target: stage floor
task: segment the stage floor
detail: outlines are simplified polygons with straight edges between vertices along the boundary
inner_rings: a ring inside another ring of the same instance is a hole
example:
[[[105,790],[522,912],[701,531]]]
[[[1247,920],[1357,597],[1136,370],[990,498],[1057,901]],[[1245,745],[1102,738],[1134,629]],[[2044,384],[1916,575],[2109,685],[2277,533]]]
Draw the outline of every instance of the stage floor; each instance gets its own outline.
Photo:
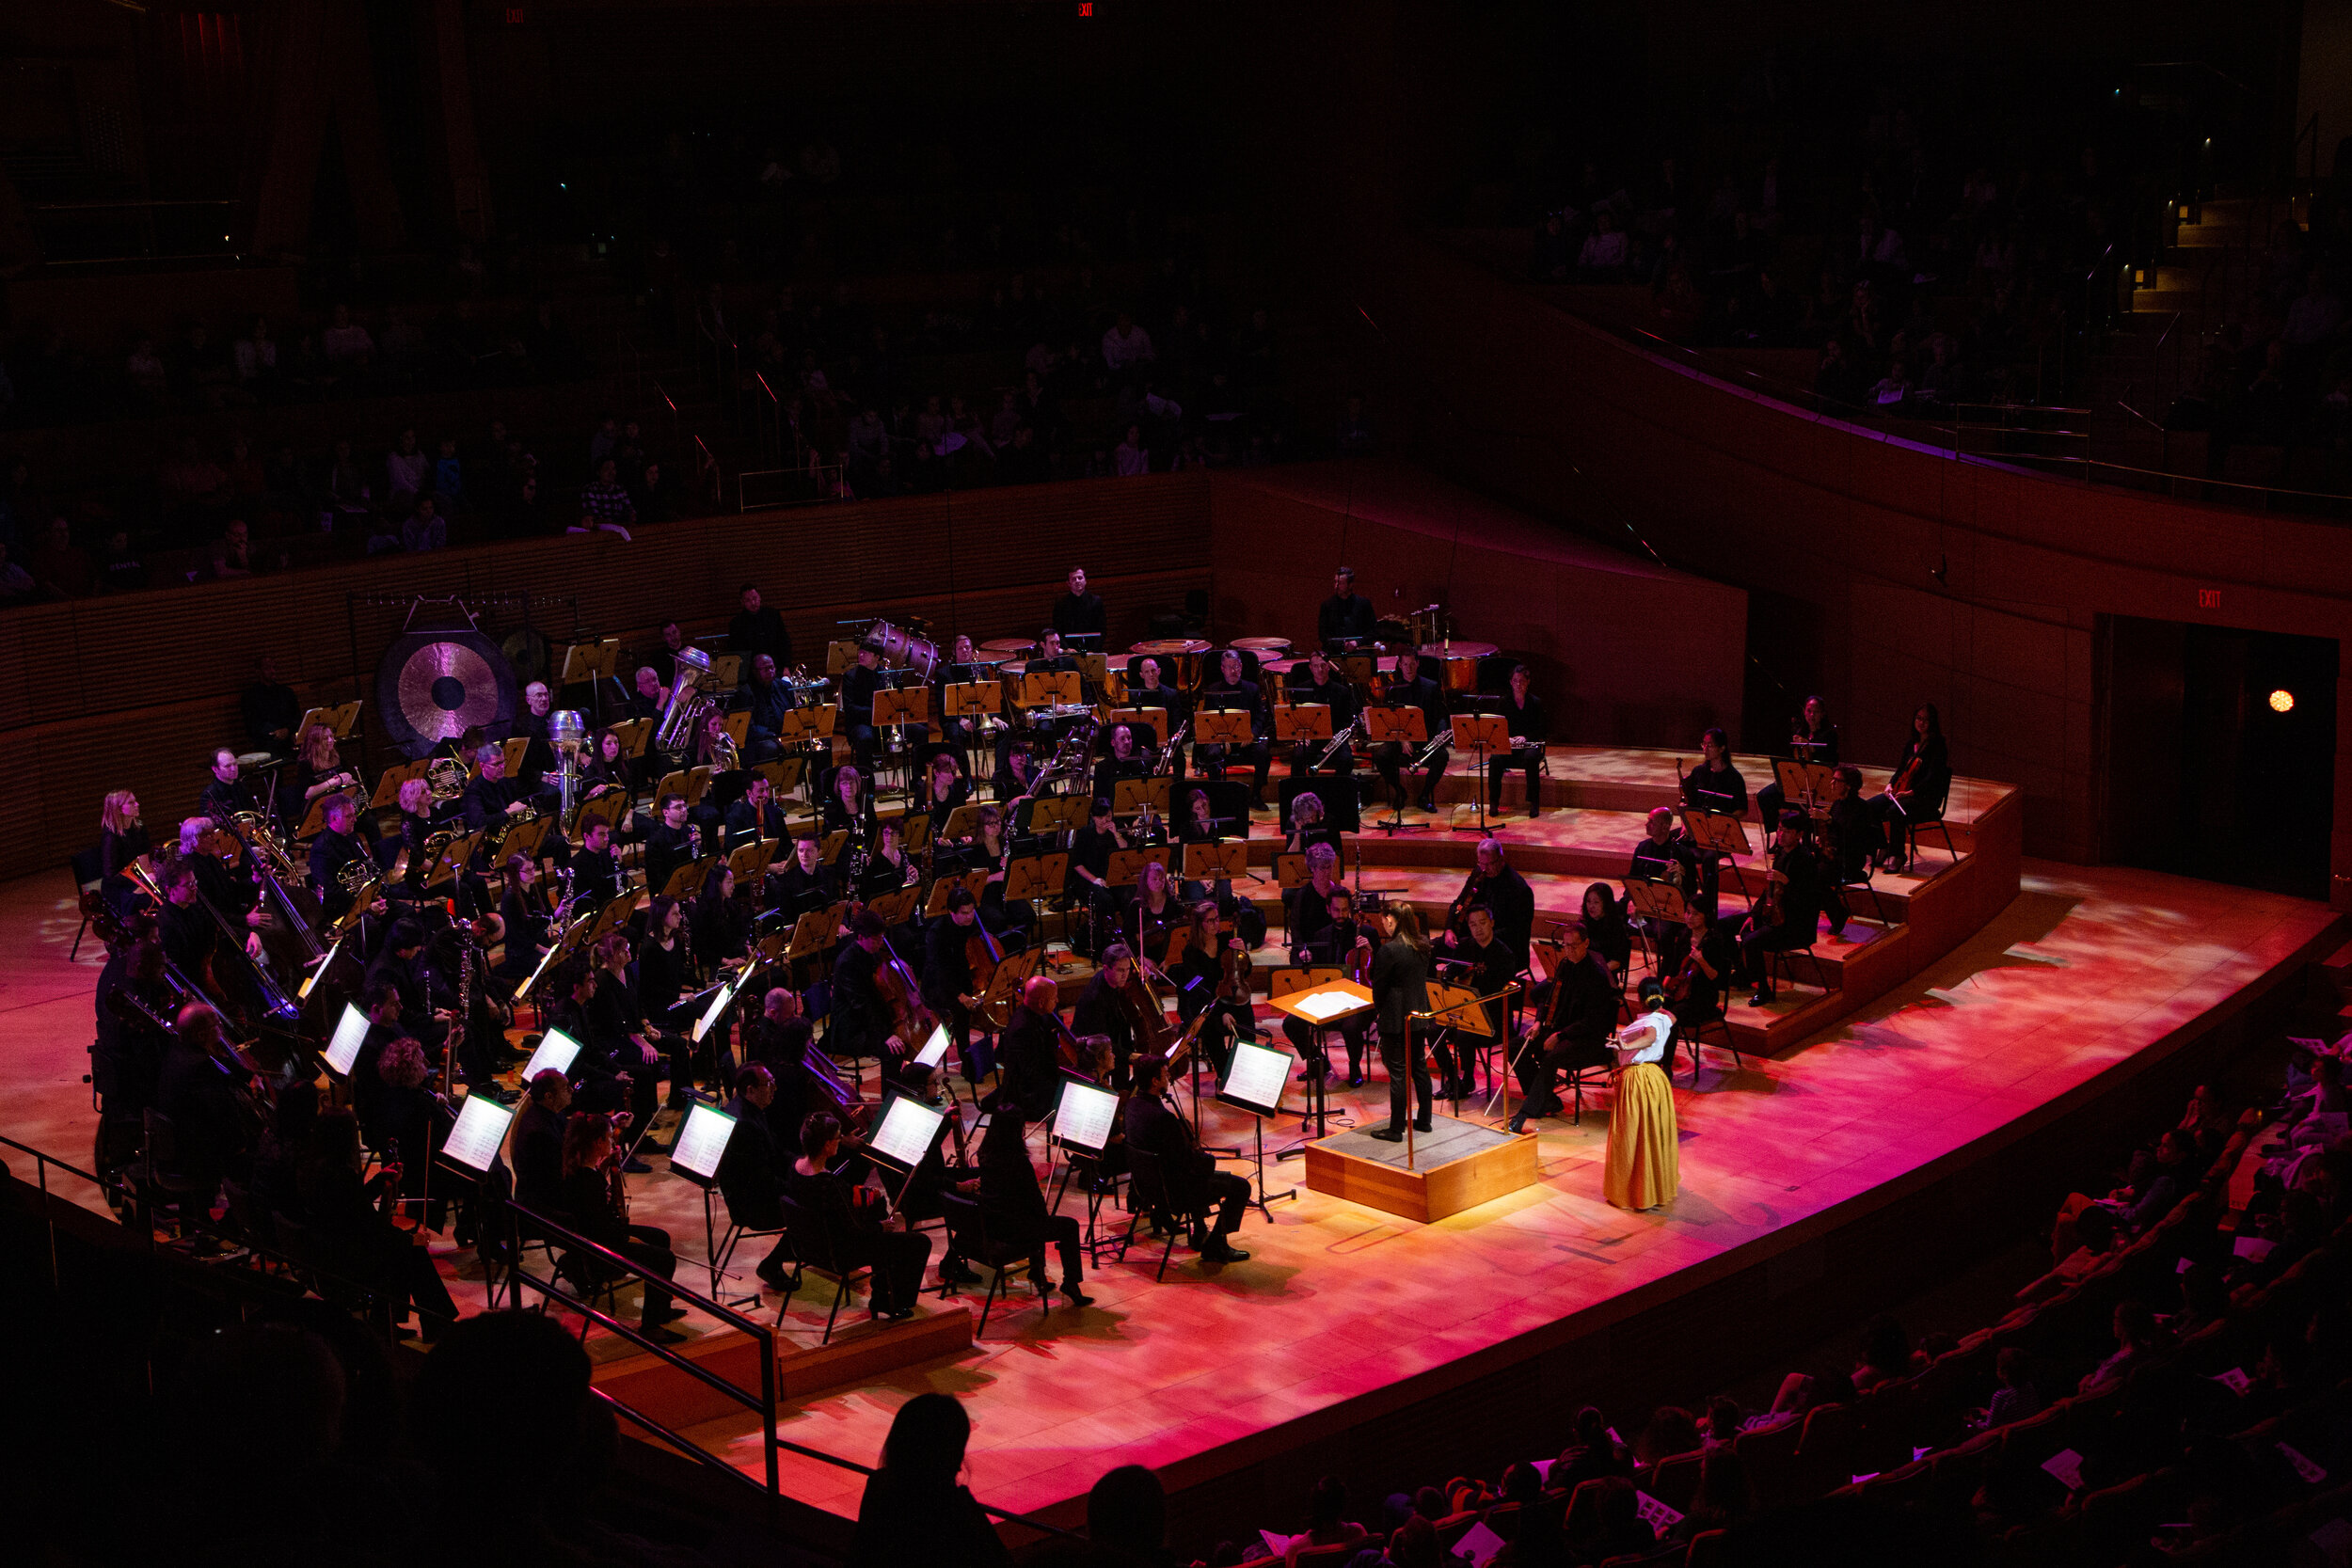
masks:
[[[1157,1244],[1088,1279],[1095,1307],[1041,1317],[1019,1286],[973,1351],[795,1405],[784,1435],[827,1451],[873,1464],[895,1408],[914,1391],[940,1388],[965,1398],[975,1420],[970,1476],[977,1495],[997,1506],[1032,1511],[1078,1496],[1113,1462],[1184,1466],[1192,1481],[1216,1473],[1223,1447],[1492,1346],[1762,1238],[1957,1148],[2052,1100],[2222,1002],[2313,942],[2337,917],[2324,906],[2148,873],[2027,863],[2024,892],[1993,924],[1928,972],[1814,1038],[1739,1071],[1711,1048],[1696,1091],[1678,1077],[1683,1192],[1670,1210],[1635,1215],[1610,1209],[1598,1196],[1607,1107],[1589,1105],[1582,1126],[1541,1121],[1537,1185],[1426,1227],[1304,1190],[1250,1217],[1236,1240],[1255,1255],[1246,1263],[1207,1270],[1182,1248],[1165,1284],[1152,1283]],[[62,872],[0,887],[0,1132],[80,1163],[87,1160],[94,1119],[84,1074],[98,945],[66,962],[77,923],[70,879]],[[637,1219],[669,1226],[698,1284],[703,1228],[698,1190],[663,1173],[633,1182]],[[808,1502],[853,1515],[861,1482],[850,1472],[786,1456],[787,1490]],[[1298,1134],[1295,1117],[1267,1126],[1267,1186],[1284,1194],[1303,1180],[1296,1162],[1270,1158]],[[1334,1100],[1337,1112],[1369,1125],[1386,1114],[1387,1085],[1378,1079]],[[761,1446],[749,1422],[697,1429],[755,1471]],[[1249,1144],[1247,1117],[1212,1103],[1209,1142]],[[802,1298],[790,1322],[812,1340],[823,1310]],[[453,1253],[442,1260],[462,1293],[480,1298]]]

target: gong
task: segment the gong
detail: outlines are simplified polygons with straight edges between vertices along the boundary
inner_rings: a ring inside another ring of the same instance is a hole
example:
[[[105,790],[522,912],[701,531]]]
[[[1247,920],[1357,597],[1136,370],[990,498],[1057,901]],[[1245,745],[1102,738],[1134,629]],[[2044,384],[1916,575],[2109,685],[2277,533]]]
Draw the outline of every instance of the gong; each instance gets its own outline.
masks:
[[[512,666],[497,643],[470,629],[407,633],[394,641],[380,662],[377,682],[379,712],[387,739],[411,758],[425,756],[444,741],[454,739],[475,725],[499,734],[517,711],[517,684]]]

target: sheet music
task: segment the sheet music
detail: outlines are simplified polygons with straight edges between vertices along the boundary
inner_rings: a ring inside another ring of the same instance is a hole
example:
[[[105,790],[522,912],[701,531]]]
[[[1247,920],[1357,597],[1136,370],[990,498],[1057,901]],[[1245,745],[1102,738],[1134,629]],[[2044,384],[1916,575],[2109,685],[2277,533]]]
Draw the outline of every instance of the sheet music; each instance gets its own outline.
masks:
[[[914,1058],[919,1065],[935,1069],[941,1065],[950,1043],[949,1034],[945,1024],[937,1025]]]
[[[550,1069],[566,1075],[580,1049],[580,1045],[560,1030],[549,1028],[544,1035],[541,1042],[523,1069],[520,1081],[527,1088],[539,1072]]]
[[[513,1115],[487,1094],[468,1094],[453,1127],[442,1146],[442,1151],[462,1165],[485,1173],[502,1147]]]
[[[692,1040],[698,1044],[717,1023],[720,1016],[732,1002],[744,980],[752,971],[748,967],[728,983],[718,988],[691,1032]]]
[[[1312,1022],[1322,1022],[1333,1017],[1358,1009],[1363,1004],[1349,992],[1340,990],[1319,990],[1293,999],[1293,1006]]]
[[[1055,1122],[1055,1135],[1065,1143],[1099,1152],[1107,1142],[1118,1108],[1118,1096],[1089,1085],[1065,1079]]]
[[[706,1180],[715,1180],[717,1169],[736,1128],[737,1119],[725,1112],[706,1104],[696,1103],[691,1106],[669,1159],[672,1168],[686,1170]]]
[[[347,1003],[325,1053],[327,1064],[341,1076],[349,1078],[358,1050],[370,1026],[370,1020],[358,1007]]]
[[[1291,1053],[1244,1041],[1236,1041],[1228,1075],[1221,1091],[1222,1095],[1268,1115],[1278,1114],[1293,1059]]]
[[[904,1095],[893,1100],[880,1126],[868,1144],[869,1151],[880,1154],[910,1169],[920,1163],[929,1150],[943,1123],[946,1112]]]

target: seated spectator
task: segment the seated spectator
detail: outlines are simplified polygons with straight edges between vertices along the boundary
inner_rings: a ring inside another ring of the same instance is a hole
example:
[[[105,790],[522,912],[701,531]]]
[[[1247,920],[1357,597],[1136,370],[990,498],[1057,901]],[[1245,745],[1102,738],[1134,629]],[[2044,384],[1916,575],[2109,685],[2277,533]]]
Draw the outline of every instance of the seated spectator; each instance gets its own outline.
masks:
[[[1968,1424],[1970,1431],[1982,1431],[1999,1427],[2036,1415],[2044,1405],[2041,1395],[2029,1374],[2029,1363],[2024,1349],[2013,1345],[2002,1348],[1995,1361],[1996,1389],[1986,1406]]]
[[[1296,1561],[1299,1553],[1311,1546],[1355,1545],[1368,1534],[1360,1524],[1344,1520],[1341,1515],[1345,1507],[1345,1488],[1336,1477],[1324,1476],[1311,1487],[1309,1499],[1310,1522],[1307,1531],[1292,1540],[1284,1559],[1286,1568]]]
[[[333,446],[326,472],[325,503],[330,529],[364,527],[373,513],[373,489],[356,457],[352,441],[339,438]]]
[[[1897,356],[1889,364],[1886,373],[1870,389],[1870,401],[1883,407],[1899,406],[1909,399],[1912,389],[1908,369],[1902,357]]]
[[[1705,1447],[1711,1449],[1732,1443],[1744,1427],[1744,1413],[1737,1401],[1725,1395],[1717,1395],[1708,1400],[1702,1426],[1702,1436]]]
[[[1587,1405],[1578,1410],[1573,1422],[1574,1440],[1560,1452],[1547,1481],[1552,1490],[1571,1490],[1581,1481],[1629,1473],[1630,1465],[1622,1449],[1609,1428],[1605,1417],[1597,1407]]]
[[[1604,209],[1596,214],[1595,231],[1580,246],[1577,266],[1578,273],[1587,281],[1615,281],[1620,278],[1629,260],[1629,241],[1626,235],[1619,231],[1615,215]]]
[[[1569,1544],[1581,1561],[1598,1562],[1613,1556],[1649,1553],[1658,1545],[1655,1530],[1640,1517],[1640,1495],[1632,1480],[1611,1477],[1600,1483],[1600,1497],[1596,1531],[1591,1540],[1573,1540]]]
[[[2129,1300],[2118,1303],[2112,1312],[2112,1328],[2118,1348],[2079,1382],[2077,1393],[2086,1394],[2119,1385],[2152,1356],[2161,1340],[2153,1314],[2143,1303]]]
[[[1857,1394],[1881,1385],[1906,1377],[1918,1369],[1907,1334],[1899,1322],[1886,1314],[1874,1316],[1864,1327],[1861,1356],[1851,1375]]]
[[[1661,1460],[1699,1449],[1702,1444],[1697,1423],[1688,1411],[1678,1406],[1666,1405],[1657,1408],[1634,1441],[1633,1451],[1636,1461],[1645,1467],[1654,1465]]]
[[[401,528],[401,548],[409,553],[421,553],[445,548],[447,542],[447,527],[432,495],[416,497],[413,511]]]
[[[1702,1461],[1698,1486],[1680,1529],[1691,1536],[1708,1529],[1730,1528],[1753,1517],[1759,1508],[1756,1490],[1746,1465],[1735,1450],[1727,1445],[1709,1448]]]
[[[163,465],[156,479],[164,499],[174,511],[190,508],[210,509],[227,499],[228,474],[202,452],[201,443],[194,436],[183,439],[178,456]]]
[[[425,493],[432,469],[432,462],[420,449],[416,432],[411,428],[401,431],[394,447],[386,459],[387,504],[395,510],[407,509],[419,495]]]
[[[579,531],[590,531],[600,529],[626,533],[627,528],[637,521],[635,507],[628,492],[617,481],[617,463],[608,456],[596,466],[596,478],[581,493],[581,520]]]
[[[923,1392],[899,1408],[883,1445],[882,1465],[866,1481],[847,1560],[850,1568],[899,1568],[910,1563],[990,1564],[1009,1562],[1009,1554],[990,1521],[960,1480],[971,1425],[961,1402],[946,1394]]]
[[[2016,1291],[2015,1299],[2022,1304],[2047,1299],[2097,1270],[2117,1249],[2121,1239],[2113,1218],[2106,1209],[2095,1206],[2083,1210],[2074,1221],[2077,1246],[2046,1274]]]
[[[125,373],[129,388],[135,398],[151,408],[160,406],[166,400],[167,392],[167,372],[151,337],[143,334],[135,341],[134,349],[125,361]]]
[[[1113,325],[1103,334],[1102,343],[1103,362],[1116,375],[1154,361],[1155,356],[1150,334],[1124,310],[1118,314]]]
[[[250,322],[247,332],[233,344],[232,358],[237,383],[248,394],[258,398],[274,389],[278,375],[278,345],[271,336],[266,317],[256,315]]]
[[[337,304],[332,309],[330,323],[319,335],[320,352],[330,382],[350,380],[364,373],[375,358],[375,343],[366,327],[354,322],[348,305]]]
[[[137,591],[149,585],[149,571],[139,552],[134,547],[128,529],[117,528],[109,534],[98,563],[97,590],[101,593],[118,593]]]
[[[212,542],[210,556],[210,576],[216,579],[251,576],[256,569],[251,550],[248,526],[243,519],[232,519],[226,525],[220,537]]]
[[[675,486],[665,480],[660,463],[651,462],[644,465],[633,494],[636,520],[644,524],[656,524],[674,520],[677,515]]]
[[[456,438],[444,436],[438,444],[438,454],[432,467],[430,494],[439,514],[445,517],[454,516],[463,510],[466,499],[465,478]]]
[[[1148,472],[1148,454],[1139,426],[1130,425],[1121,442],[1115,448],[1113,452],[1114,471],[1117,477],[1133,477]]]
[[[87,596],[95,591],[96,576],[88,555],[72,542],[71,528],[66,516],[56,515],[25,562],[40,594],[54,599]]]

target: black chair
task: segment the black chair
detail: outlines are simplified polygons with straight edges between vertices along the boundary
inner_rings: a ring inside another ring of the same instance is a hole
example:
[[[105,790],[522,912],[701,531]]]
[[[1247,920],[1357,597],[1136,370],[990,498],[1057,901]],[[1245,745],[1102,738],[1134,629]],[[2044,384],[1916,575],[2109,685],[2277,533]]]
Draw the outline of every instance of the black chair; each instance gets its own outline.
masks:
[[[1943,807],[1938,806],[1931,814],[1904,819],[1907,867],[1916,865],[1921,835],[1931,830],[1941,835],[1947,854],[1955,863],[1962,857],[1955,845],[1943,814]]]
[[[790,1243],[796,1264],[794,1275],[781,1297],[775,1324],[779,1329],[807,1269],[835,1276],[836,1288],[820,1344],[829,1342],[840,1309],[850,1294],[854,1277],[862,1273],[868,1275],[869,1294],[871,1264],[843,1264],[837,1240],[820,1216],[812,1216],[788,1196],[779,1199],[785,1219],[784,1231]]]
[[[1706,1031],[1711,1027],[1720,1033],[1723,1049],[1728,1049],[1734,1056],[1736,1069],[1743,1068],[1745,1063],[1727,1022],[1728,993],[1719,993],[1716,1006],[1711,1013],[1693,1022],[1677,1021],[1674,1039],[1688,1043],[1692,1069],[1692,1083],[1696,1083],[1701,1064],[1701,1048]],[[1673,1077],[1671,1042],[1666,1061],[1668,1077]]]
[[[989,1233],[984,1207],[976,1200],[952,1193],[942,1194],[946,1226],[952,1252],[966,1262],[988,1268],[991,1275],[975,1338],[984,1334],[993,1301],[1006,1292],[1008,1269],[1031,1258],[1031,1249],[1025,1244],[995,1240]],[[1042,1278],[1033,1278],[1032,1283],[1037,1289],[1042,1314],[1050,1315],[1053,1299]],[[939,1292],[943,1300],[953,1292],[954,1286],[944,1278]]]
[[[1873,879],[1875,868],[1866,863],[1859,876],[1832,882],[1833,894],[1838,895],[1851,918],[1852,903],[1842,896],[1850,892],[1858,890],[1867,895],[1883,928],[1891,930],[1894,924],[1881,896],[1875,887]]]
[[[1205,1206],[1197,1194],[1186,1199],[1173,1191],[1168,1180],[1166,1169],[1157,1154],[1129,1146],[1128,1152],[1130,1166],[1129,1200],[1131,1212],[1130,1224],[1120,1244],[1119,1259],[1122,1264],[1139,1224],[1147,1214],[1171,1224],[1154,1281],[1163,1280],[1178,1236],[1189,1230],[1206,1229],[1208,1222]]]
[[[102,887],[103,879],[102,850],[94,847],[73,853],[70,858],[70,865],[76,883],[78,895],[86,895]],[[84,912],[69,957],[71,961],[78,958],[79,944],[90,923],[88,914]]]
[[[200,1221],[209,1216],[209,1194],[198,1196],[194,1180],[180,1167],[174,1126],[166,1114],[149,1107],[143,1114],[141,1146],[138,1157],[125,1171],[151,1227],[159,1210],[168,1210],[177,1219]],[[204,1212],[191,1215],[187,1211],[192,1198],[202,1205]]]
[[[728,1208],[726,1228],[713,1243],[716,1217],[714,1204],[723,1202],[723,1196],[715,1183],[702,1183],[706,1229],[706,1249],[712,1295],[716,1297],[734,1252],[743,1240],[783,1236],[787,1227],[781,1223],[771,1227],[745,1225]],[[745,1304],[758,1300],[758,1292],[740,1298],[739,1304]],[[796,1267],[794,1284],[798,1283],[798,1271]]]

